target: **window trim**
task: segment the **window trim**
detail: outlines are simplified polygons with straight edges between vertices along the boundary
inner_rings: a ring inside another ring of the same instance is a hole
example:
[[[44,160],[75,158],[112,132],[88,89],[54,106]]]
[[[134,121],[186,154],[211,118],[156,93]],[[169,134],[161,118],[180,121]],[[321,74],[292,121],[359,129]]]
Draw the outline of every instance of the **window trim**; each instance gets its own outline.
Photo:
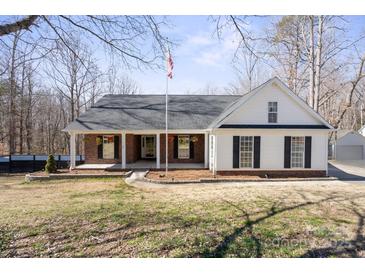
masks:
[[[178,151],[178,159],[190,159],[190,135],[184,134],[185,135],[180,135],[176,136],[178,137],[178,149],[177,147]],[[179,148],[180,144],[179,139],[180,137],[184,137],[188,139],[188,151],[187,156],[183,157],[180,156],[180,146]]]
[[[242,169],[253,169],[254,167],[254,149],[255,151],[254,144],[254,136],[248,135],[244,135],[246,136],[239,136],[239,168]],[[251,167],[242,167],[241,164],[241,138],[244,137],[250,137],[251,139],[252,148],[251,155]]]
[[[290,155],[290,168],[293,169],[305,169],[305,136],[291,136],[291,140]],[[302,167],[293,167],[293,160],[292,156],[293,150],[293,138],[297,138],[298,137],[303,138],[303,143],[302,160]]]
[[[269,101],[267,105],[268,109],[267,107],[268,119],[268,123],[273,124],[277,124],[278,122],[278,102],[276,101]],[[270,111],[270,104],[272,103],[276,103],[276,111]],[[270,121],[270,114],[276,114],[276,121],[274,122]]]

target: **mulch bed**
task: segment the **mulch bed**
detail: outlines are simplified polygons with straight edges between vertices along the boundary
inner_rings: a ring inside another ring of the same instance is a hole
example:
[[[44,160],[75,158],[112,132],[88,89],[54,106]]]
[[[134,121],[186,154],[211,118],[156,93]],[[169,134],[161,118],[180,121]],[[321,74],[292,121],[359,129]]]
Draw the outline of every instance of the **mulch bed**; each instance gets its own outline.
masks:
[[[151,171],[146,175],[147,179],[162,181],[187,180],[199,180],[203,178],[206,179],[233,179],[231,180],[238,179],[260,179],[260,177],[258,176],[250,176],[246,175],[246,176],[242,175],[232,176],[213,175],[211,171],[204,169],[200,170],[194,169],[185,169],[183,170],[174,170],[168,171],[167,176],[164,175],[166,175],[164,171]]]

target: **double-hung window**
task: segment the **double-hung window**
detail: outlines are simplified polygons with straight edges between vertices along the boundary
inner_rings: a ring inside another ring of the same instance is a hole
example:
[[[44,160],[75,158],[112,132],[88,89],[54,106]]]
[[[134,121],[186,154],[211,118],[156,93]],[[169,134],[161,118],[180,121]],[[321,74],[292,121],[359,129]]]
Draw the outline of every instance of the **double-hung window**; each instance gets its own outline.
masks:
[[[241,136],[240,139],[240,167],[243,168],[252,168],[253,166],[253,137],[251,136]]]
[[[268,123],[277,123],[278,113],[278,103],[276,102],[268,102]]]
[[[189,159],[190,157],[190,136],[188,135],[179,135],[178,138],[178,159]]]
[[[304,168],[304,164],[305,146],[305,138],[301,136],[297,136],[295,137],[291,137],[291,167],[294,168]]]

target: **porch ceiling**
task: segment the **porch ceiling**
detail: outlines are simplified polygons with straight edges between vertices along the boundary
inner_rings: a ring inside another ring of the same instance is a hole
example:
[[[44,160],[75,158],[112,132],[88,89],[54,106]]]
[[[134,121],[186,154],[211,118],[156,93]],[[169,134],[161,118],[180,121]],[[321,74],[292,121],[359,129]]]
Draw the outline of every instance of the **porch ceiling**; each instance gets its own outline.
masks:
[[[122,169],[122,165],[120,164],[84,164],[76,166],[76,169],[96,169],[103,170],[108,169],[113,170],[118,170]],[[145,161],[141,160],[143,161],[138,161],[134,163],[128,164],[126,165],[126,169],[152,169],[156,168],[156,161]],[[170,163],[169,162],[168,167],[172,169],[200,169],[204,168],[204,163]],[[165,164],[160,163],[160,167],[161,169],[165,169]]]

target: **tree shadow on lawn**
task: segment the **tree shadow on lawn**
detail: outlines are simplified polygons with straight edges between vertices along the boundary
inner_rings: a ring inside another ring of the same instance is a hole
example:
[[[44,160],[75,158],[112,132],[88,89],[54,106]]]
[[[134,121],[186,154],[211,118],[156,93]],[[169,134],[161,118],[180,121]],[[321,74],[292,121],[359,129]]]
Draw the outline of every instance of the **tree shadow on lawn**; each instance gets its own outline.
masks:
[[[351,207],[347,207],[356,215],[357,219],[357,226],[356,233],[353,239],[350,239],[346,241],[333,241],[329,247],[318,248],[314,248],[307,251],[300,257],[351,257],[355,258],[360,257],[364,257],[365,245],[365,238],[363,234],[365,214],[365,212],[360,212],[359,208],[361,207],[358,204],[351,200]]]
[[[302,193],[298,194],[306,201],[295,205],[285,207],[281,207],[282,202],[278,201],[273,203],[268,210],[250,213],[232,202],[227,200],[222,200],[239,211],[243,213],[244,223],[242,226],[235,228],[231,234],[226,235],[220,243],[211,251],[207,251],[193,255],[199,257],[225,257],[227,256],[231,246],[235,244],[240,236],[244,236],[248,237],[250,243],[252,243],[249,247],[249,254],[254,255],[251,257],[263,257],[262,247],[264,241],[254,234],[254,226],[259,224],[264,221],[281,213],[288,212],[293,210],[315,205],[319,206],[325,202],[334,202],[338,203],[351,201],[350,202],[352,206],[347,208],[351,210],[358,218],[358,224],[355,238],[347,241],[343,241],[340,243],[327,248],[319,248],[311,249],[304,253],[301,257],[317,257],[344,256],[359,257],[359,253],[365,250],[365,240],[362,231],[364,227],[364,223],[365,213],[361,213],[359,210],[359,206],[352,200],[365,197],[365,195],[354,195],[350,197],[345,197],[334,192],[325,197],[322,196],[320,200],[315,201],[311,201]],[[264,216],[256,218],[250,216],[264,212]],[[239,256],[241,254],[235,254]]]
[[[69,218],[56,220],[49,220],[37,226],[40,230],[33,234],[27,234],[21,237],[15,238],[15,245],[9,246],[5,254],[0,248],[0,256],[15,257],[33,257],[37,256],[56,257],[74,256],[123,257],[153,254],[153,256],[169,255],[175,246],[170,247],[165,250],[160,250],[160,241],[153,239],[162,233],[187,228],[195,225],[199,228],[199,223],[191,223],[177,213],[170,216],[162,216],[162,219],[150,218],[143,211],[132,213],[137,216],[135,221],[123,212],[107,213],[109,209],[103,209],[104,213],[92,208],[83,214],[91,217],[97,214],[97,218],[88,218],[79,223],[75,219],[72,223]],[[325,196],[315,193],[308,193],[317,197],[310,199],[298,189],[297,194],[302,198],[303,202],[285,207],[282,202],[290,196],[281,196],[279,200],[268,199],[269,205],[267,209],[251,212],[227,199],[222,201],[242,213],[243,225],[235,228],[233,232],[227,235],[211,250],[191,253],[187,251],[185,256],[200,257],[225,257],[231,255],[231,247],[238,242],[239,237],[244,236],[249,242],[248,251],[251,257],[264,257],[264,240],[255,230],[255,226],[281,213],[288,212],[293,210],[315,205],[319,207],[326,202],[334,202],[339,204],[354,213],[358,220],[356,235],[354,238],[326,248],[314,248],[305,252],[301,257],[317,257],[344,256],[359,257],[361,252],[365,251],[365,241],[363,233],[365,214],[355,200],[365,197],[364,193],[345,197],[341,192],[332,192]],[[129,246],[128,241],[145,241],[148,236],[153,243],[148,247],[134,247],[134,243]],[[34,245],[44,244],[45,248],[41,250],[34,250]],[[232,255],[242,256],[241,252]],[[127,221],[122,225],[119,221]],[[204,218],[198,222],[205,222]],[[133,253],[128,253],[130,249]]]

